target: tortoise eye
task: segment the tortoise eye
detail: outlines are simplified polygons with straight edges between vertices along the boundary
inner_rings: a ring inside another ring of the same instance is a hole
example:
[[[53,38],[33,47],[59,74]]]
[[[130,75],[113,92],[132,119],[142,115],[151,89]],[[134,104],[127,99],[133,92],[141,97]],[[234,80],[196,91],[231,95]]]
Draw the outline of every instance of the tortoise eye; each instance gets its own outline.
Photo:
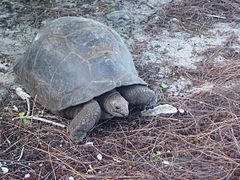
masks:
[[[115,107],[117,111],[118,110],[120,109],[120,106],[117,106]]]

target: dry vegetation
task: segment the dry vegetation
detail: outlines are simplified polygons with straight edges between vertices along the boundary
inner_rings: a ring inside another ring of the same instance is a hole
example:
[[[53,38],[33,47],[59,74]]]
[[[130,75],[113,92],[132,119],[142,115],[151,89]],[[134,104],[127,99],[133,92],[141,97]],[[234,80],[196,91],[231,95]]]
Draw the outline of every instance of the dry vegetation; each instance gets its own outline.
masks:
[[[136,110],[132,109],[131,115],[126,119],[115,119],[101,122],[91,133],[85,141],[94,143],[77,145],[71,142],[65,129],[35,121],[29,126],[24,125],[19,119],[11,120],[15,117],[18,117],[18,113],[12,110],[13,105],[19,107],[19,111],[26,111],[28,106],[14,95],[1,111],[1,123],[2,133],[0,149],[0,161],[6,162],[11,172],[6,175],[1,175],[0,179],[22,179],[25,174],[31,174],[31,179],[65,179],[70,176],[85,179],[160,179],[240,179],[240,173],[240,62],[240,53],[229,47],[233,43],[240,46],[239,37],[232,36],[223,46],[208,50],[199,55],[204,56],[205,60],[198,64],[198,69],[193,71],[180,68],[176,69],[177,73],[189,77],[197,86],[209,81],[213,86],[210,91],[197,93],[191,96],[179,97],[168,97],[154,82],[154,69],[158,68],[153,65],[140,69],[140,75],[156,89],[159,96],[164,101],[184,109],[187,113],[168,117],[162,117],[142,118]],[[153,33],[155,29],[166,25],[170,17],[178,18],[183,29],[196,33],[210,27],[216,21],[240,21],[240,4],[238,0],[233,1],[221,0],[202,1],[188,0],[180,4],[167,7],[149,17],[147,29]],[[48,119],[52,119],[67,125],[65,119],[55,118],[46,112],[42,115]],[[218,65],[214,60],[219,53],[226,58],[225,63]],[[166,15],[160,22],[156,22],[152,16]],[[33,112],[35,114],[42,110],[42,106],[36,105]],[[48,11],[49,15],[55,10],[52,6]],[[98,153],[103,156],[102,160],[97,159]],[[65,15],[61,13],[66,10],[61,10],[58,15]],[[43,11],[40,3],[39,12]],[[146,69],[152,70],[147,75]],[[159,98],[159,103],[163,101]]]
[[[181,26],[182,30],[192,33],[196,33],[201,34],[207,29],[208,29],[217,22],[240,22],[240,12],[239,5],[240,1],[238,0],[194,0],[184,0],[179,3],[172,3],[167,7],[160,9],[153,14],[145,21],[142,23],[148,23],[146,30],[151,32],[158,31],[159,27],[169,27],[173,21]]]

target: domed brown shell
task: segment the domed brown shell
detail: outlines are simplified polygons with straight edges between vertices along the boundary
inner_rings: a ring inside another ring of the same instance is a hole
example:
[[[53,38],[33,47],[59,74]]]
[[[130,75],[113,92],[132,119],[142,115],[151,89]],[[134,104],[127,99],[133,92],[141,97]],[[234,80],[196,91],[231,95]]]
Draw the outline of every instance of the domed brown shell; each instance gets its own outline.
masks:
[[[18,62],[14,68],[20,82],[33,97],[37,96],[38,102],[51,111],[57,111],[86,102],[100,95],[117,87],[135,84],[146,84],[138,75],[133,62],[132,57],[122,39],[114,30],[96,21],[80,17],[64,17],[54,20],[41,29],[35,38],[22,59]]]

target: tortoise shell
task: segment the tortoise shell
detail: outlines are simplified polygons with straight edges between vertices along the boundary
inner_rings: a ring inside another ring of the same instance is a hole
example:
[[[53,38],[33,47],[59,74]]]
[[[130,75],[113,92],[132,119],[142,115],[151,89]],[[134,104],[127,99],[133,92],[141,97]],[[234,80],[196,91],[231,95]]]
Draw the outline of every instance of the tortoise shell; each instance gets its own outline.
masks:
[[[138,75],[131,55],[121,37],[112,29],[103,24],[93,20],[80,17],[61,17],[51,22],[41,29],[33,41],[22,59],[16,65],[14,69],[20,82],[33,97],[37,96],[38,102],[51,111],[59,111],[88,101],[96,97],[117,87],[138,84],[146,84]]]

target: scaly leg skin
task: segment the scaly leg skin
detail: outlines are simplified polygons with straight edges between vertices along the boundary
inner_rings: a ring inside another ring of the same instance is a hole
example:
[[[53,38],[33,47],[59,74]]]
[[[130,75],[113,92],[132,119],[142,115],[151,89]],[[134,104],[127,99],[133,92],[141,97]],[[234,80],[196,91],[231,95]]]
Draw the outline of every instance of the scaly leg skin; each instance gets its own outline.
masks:
[[[70,122],[69,129],[71,139],[75,142],[78,143],[82,142],[84,138],[85,138],[87,134],[99,120],[101,116],[101,109],[97,101],[96,100],[92,100],[82,105],[76,106],[72,108],[67,109],[66,112],[66,116],[71,117],[71,116],[74,117],[72,121]]]
[[[150,107],[156,105],[157,99],[155,94],[154,91],[153,91],[146,86],[144,85],[132,85],[130,86],[124,86],[117,89],[124,98],[128,101],[130,105],[135,105],[139,106],[143,108]]]

